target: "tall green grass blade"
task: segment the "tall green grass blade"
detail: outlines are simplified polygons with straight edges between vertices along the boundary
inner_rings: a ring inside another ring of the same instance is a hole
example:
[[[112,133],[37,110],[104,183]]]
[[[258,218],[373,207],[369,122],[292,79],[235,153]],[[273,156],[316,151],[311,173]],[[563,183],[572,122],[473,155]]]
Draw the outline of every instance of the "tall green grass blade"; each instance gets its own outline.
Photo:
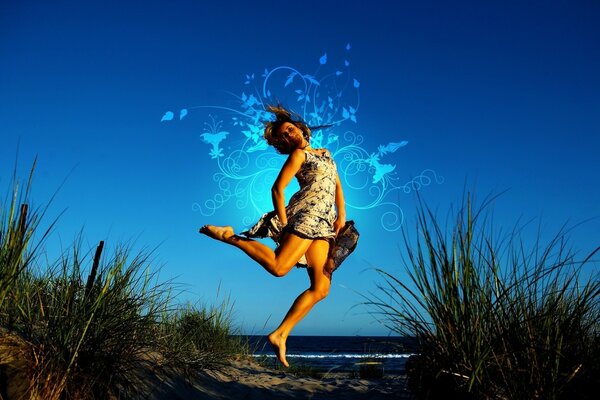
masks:
[[[518,237],[524,227],[515,227],[507,237],[495,237],[491,220],[483,211],[495,197],[487,197],[480,209],[475,209],[469,194],[454,219],[454,225],[445,233],[433,212],[421,203],[418,212],[416,241],[410,242],[408,232],[404,232],[408,282],[404,282],[384,271],[378,270],[385,282],[378,287],[382,295],[373,295],[366,301],[393,331],[418,338],[420,354],[410,370],[418,392],[428,398],[443,398],[451,394],[481,398],[568,398],[573,395],[582,396],[586,388],[598,384],[600,320],[600,282],[596,273],[584,282],[580,282],[582,267],[594,262],[591,257],[600,250],[596,249],[579,263],[567,245],[566,234],[568,230],[564,227],[543,246],[538,239],[531,249]]]

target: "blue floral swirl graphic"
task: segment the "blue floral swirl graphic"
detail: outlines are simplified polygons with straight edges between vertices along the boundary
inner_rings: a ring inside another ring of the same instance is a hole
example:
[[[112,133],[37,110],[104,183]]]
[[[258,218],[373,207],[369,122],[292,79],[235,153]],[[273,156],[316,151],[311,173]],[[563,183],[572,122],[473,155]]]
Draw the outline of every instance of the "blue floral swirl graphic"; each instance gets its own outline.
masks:
[[[351,47],[348,43],[344,50],[344,60],[336,67],[328,69],[329,57],[326,53],[320,57],[316,73],[308,74],[289,66],[279,66],[263,72],[259,78],[254,73],[245,75],[244,85],[249,88],[238,95],[233,95],[235,106],[211,105],[194,106],[181,109],[178,116],[180,122],[192,112],[209,111],[215,114],[208,114],[200,139],[208,146],[208,158],[216,164],[217,172],[211,176],[216,188],[213,196],[201,202],[193,203],[192,208],[205,216],[210,216],[227,204],[232,204],[245,214],[242,219],[245,226],[252,224],[263,213],[271,209],[270,189],[283,163],[282,157],[269,148],[262,136],[264,122],[272,118],[271,114],[265,111],[265,105],[284,101],[311,126],[315,127],[311,141],[313,147],[328,147],[336,161],[345,191],[357,196],[347,196],[347,208],[357,210],[379,210],[381,226],[388,231],[398,230],[404,222],[404,214],[397,201],[392,201],[398,193],[407,194],[433,184],[441,184],[445,180],[433,170],[427,168],[407,182],[400,182],[397,176],[396,164],[385,160],[409,143],[405,140],[379,145],[374,151],[367,151],[363,136],[341,126],[358,123],[358,111],[360,107],[359,80],[351,76],[348,57]],[[172,111],[166,111],[160,122],[174,121],[176,114]]]

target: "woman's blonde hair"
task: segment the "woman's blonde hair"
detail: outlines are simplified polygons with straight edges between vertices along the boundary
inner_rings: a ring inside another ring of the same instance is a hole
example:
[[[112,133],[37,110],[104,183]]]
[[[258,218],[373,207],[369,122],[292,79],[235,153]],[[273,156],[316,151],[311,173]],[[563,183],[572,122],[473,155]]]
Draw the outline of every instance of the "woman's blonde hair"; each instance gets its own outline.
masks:
[[[305,140],[310,141],[311,134],[311,130],[306,123],[302,120],[300,116],[287,110],[282,106],[278,104],[277,106],[270,105],[266,107],[266,110],[275,115],[275,120],[265,122],[264,137],[269,145],[273,146],[280,154],[290,154],[294,149],[294,144],[290,141],[286,135],[280,135],[279,131],[282,125],[287,122],[293,124],[302,131]]]

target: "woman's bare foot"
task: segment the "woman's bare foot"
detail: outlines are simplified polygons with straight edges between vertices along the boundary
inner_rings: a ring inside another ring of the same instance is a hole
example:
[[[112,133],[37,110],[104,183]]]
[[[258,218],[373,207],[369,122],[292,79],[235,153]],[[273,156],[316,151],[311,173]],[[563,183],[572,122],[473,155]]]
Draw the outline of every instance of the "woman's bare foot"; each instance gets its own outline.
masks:
[[[290,366],[286,359],[286,339],[275,333],[273,333],[268,336],[268,339],[272,346],[278,359],[286,368]]]
[[[211,225],[206,225],[200,228],[199,232],[204,234],[212,238],[220,241],[227,242],[229,238],[234,235],[234,229],[230,226],[226,226],[222,227]]]

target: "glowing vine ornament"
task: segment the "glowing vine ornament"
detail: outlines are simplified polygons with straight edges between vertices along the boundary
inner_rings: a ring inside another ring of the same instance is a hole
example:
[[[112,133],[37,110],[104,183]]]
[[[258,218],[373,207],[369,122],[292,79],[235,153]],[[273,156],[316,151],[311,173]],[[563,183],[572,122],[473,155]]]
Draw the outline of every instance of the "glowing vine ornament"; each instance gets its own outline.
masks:
[[[236,100],[236,106],[204,105],[184,108],[179,111],[178,120],[183,120],[191,111],[210,110],[199,138],[208,146],[208,161],[216,163],[217,171],[212,177],[216,191],[211,198],[192,204],[193,209],[205,216],[213,215],[219,208],[231,203],[245,214],[242,221],[245,226],[252,224],[265,212],[272,209],[270,189],[285,159],[269,147],[262,136],[264,121],[272,119],[272,115],[264,110],[267,104],[276,104],[285,99],[284,105],[300,115],[309,126],[329,126],[312,131],[311,146],[315,148],[327,147],[335,159],[346,196],[346,206],[351,216],[353,210],[378,210],[382,227],[390,232],[400,228],[404,219],[402,208],[393,200],[394,193],[409,193],[434,183],[440,184],[444,180],[431,169],[426,169],[409,181],[400,183],[396,175],[396,165],[383,159],[407,145],[407,141],[403,140],[378,146],[376,151],[368,151],[363,137],[344,127],[349,124],[357,124],[357,114],[360,107],[359,80],[350,76],[349,61],[345,59],[340,68],[327,71],[328,57],[325,53],[319,60],[319,65],[315,74],[307,74],[289,66],[279,66],[270,70],[265,69],[262,75],[257,80],[255,73],[246,75],[244,84],[249,88],[238,96],[232,95]],[[174,121],[175,117],[174,111],[166,111],[160,122]],[[350,49],[349,43],[345,48],[346,56]]]

